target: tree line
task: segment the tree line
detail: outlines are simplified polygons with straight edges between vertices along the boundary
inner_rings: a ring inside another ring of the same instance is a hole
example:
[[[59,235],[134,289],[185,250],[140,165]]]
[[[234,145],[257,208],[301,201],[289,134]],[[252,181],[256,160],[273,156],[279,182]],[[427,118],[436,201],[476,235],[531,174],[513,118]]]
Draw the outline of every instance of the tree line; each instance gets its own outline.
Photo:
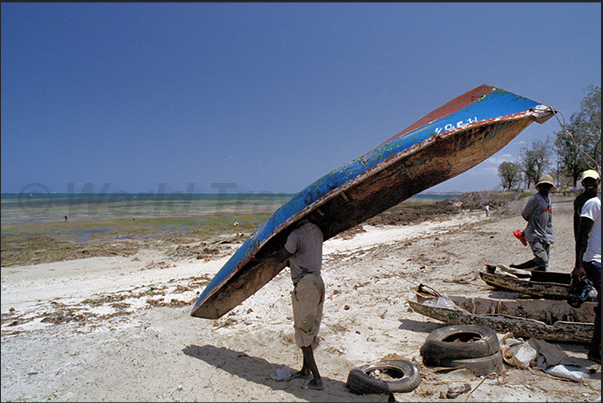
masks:
[[[520,158],[515,162],[504,162],[499,165],[498,172],[503,190],[520,190],[524,185],[527,190],[545,173],[551,173],[553,177],[561,175],[567,180],[566,187],[570,184],[575,188],[583,170],[594,169],[600,172],[601,162],[601,87],[591,85],[585,89],[586,95],[582,100],[580,110],[572,115],[565,127],[554,133],[555,138],[552,142],[549,135],[544,141],[538,140],[533,142],[530,148],[525,147],[520,150]],[[556,172],[549,172],[555,164]]]

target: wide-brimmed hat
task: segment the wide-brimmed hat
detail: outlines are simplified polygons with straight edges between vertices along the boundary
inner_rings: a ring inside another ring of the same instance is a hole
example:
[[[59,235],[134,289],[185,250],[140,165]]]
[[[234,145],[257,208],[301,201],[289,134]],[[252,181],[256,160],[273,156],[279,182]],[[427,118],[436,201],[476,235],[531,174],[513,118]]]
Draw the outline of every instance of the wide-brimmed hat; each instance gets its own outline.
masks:
[[[553,179],[551,175],[546,174],[542,176],[537,184],[536,183],[536,188],[537,188],[542,184],[548,184],[552,186],[551,191],[554,191],[556,188]]]
[[[587,178],[591,178],[596,180],[601,178],[598,172],[594,170],[587,170],[583,172],[581,177],[581,181],[583,181]]]

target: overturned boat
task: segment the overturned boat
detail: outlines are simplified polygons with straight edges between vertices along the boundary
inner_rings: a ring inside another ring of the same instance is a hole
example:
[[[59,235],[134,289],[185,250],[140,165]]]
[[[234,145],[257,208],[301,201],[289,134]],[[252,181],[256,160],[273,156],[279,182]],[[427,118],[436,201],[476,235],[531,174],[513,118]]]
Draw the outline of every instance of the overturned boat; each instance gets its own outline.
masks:
[[[288,236],[300,221],[307,218],[321,228],[325,241],[345,230],[349,229],[423,191],[467,171],[498,152],[533,122],[544,123],[557,112],[551,107],[490,85],[482,85],[451,100],[365,154],[330,172],[304,188],[265,220],[232,256],[206,287],[192,308],[191,316],[217,320],[260,289],[286,267],[287,261],[273,259],[283,247]]]
[[[514,337],[535,338],[551,342],[565,342],[587,344],[591,342],[594,326],[595,310],[596,302],[584,302],[580,308],[574,308],[565,301],[540,299],[499,299],[443,295],[431,288],[422,284],[415,289],[415,298],[407,301],[413,311],[451,325],[476,325],[489,327],[499,333],[512,333]]]

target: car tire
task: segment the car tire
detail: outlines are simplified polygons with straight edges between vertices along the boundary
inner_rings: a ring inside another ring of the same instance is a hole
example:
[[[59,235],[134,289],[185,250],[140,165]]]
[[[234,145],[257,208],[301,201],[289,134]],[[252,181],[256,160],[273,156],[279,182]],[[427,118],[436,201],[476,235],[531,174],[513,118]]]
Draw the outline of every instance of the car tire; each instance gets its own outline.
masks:
[[[458,367],[464,367],[472,372],[475,376],[484,376],[489,374],[492,372],[498,373],[502,372],[504,366],[501,352],[498,352],[490,356],[475,358],[441,360],[440,366],[453,368]]]
[[[472,325],[456,325],[439,328],[435,330],[428,335],[420,351],[424,361],[429,365],[440,365],[441,360],[479,358],[490,356],[500,351],[500,344],[495,331],[488,327]]]
[[[347,388],[352,392],[356,394],[381,394],[404,393],[414,390],[421,382],[420,370],[416,364],[406,360],[390,360],[362,366],[351,370],[346,383]],[[377,370],[395,380],[387,380],[377,379],[372,375]]]

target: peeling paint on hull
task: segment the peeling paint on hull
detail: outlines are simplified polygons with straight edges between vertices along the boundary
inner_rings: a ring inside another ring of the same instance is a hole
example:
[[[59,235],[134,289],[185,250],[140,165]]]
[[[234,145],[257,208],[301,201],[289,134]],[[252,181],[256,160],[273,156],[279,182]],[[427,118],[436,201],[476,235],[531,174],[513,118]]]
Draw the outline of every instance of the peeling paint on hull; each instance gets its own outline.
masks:
[[[193,307],[191,316],[212,319],[217,319],[235,307],[262,287],[285,267],[285,263],[268,264],[261,261],[282,248],[289,233],[301,219],[308,218],[320,226],[326,240],[382,212],[419,193],[466,171],[496,153],[533,122],[543,123],[555,114],[552,108],[492,86],[482,85],[458,97],[437,109],[366,154],[331,172],[305,188],[277,210],[261,224],[209,283]]]

